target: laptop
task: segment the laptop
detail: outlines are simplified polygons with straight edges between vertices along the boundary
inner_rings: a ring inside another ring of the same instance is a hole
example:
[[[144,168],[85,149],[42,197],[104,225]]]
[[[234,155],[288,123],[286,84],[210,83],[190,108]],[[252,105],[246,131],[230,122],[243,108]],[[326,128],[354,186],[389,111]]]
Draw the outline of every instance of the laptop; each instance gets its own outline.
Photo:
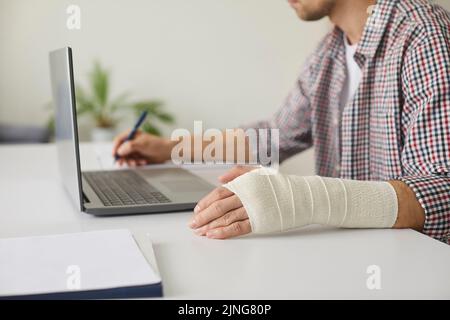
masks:
[[[163,168],[148,168],[124,169],[108,171],[81,171],[74,79],[72,49],[68,47],[51,52],[49,56],[52,90],[55,109],[55,136],[60,174],[64,186],[77,207],[87,213],[100,216],[105,215],[115,215],[155,213],[192,210],[200,199],[213,189],[212,185],[186,170],[177,167]]]

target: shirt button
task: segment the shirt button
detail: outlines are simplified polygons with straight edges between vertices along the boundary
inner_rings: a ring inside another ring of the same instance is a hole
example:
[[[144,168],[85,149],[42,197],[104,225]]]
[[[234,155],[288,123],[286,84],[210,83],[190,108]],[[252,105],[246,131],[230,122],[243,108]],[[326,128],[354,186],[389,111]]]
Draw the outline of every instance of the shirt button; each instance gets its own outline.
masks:
[[[335,168],[336,171],[339,172],[341,171],[341,166],[340,165],[336,165]]]
[[[334,117],[333,120],[333,125],[336,126],[339,124],[339,119],[336,117]]]

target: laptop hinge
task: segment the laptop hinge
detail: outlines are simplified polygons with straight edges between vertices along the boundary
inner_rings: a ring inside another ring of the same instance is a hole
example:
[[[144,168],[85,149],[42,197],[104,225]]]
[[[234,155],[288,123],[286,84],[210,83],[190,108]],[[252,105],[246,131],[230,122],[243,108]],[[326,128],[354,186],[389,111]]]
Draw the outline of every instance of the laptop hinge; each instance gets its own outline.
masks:
[[[89,199],[84,192],[85,191],[82,192],[83,198],[83,203],[90,203],[90,200]]]

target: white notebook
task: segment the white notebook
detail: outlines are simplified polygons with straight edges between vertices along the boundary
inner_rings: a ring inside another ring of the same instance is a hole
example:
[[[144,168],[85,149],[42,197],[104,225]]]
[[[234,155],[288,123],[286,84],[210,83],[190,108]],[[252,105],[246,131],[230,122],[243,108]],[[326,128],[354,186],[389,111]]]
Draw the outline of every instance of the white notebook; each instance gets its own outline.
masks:
[[[129,230],[108,230],[91,232],[22,238],[0,239],[0,297],[63,298],[117,298],[158,296],[162,295],[161,279],[158,273],[151,244],[149,239],[143,239],[146,255],[144,255]]]

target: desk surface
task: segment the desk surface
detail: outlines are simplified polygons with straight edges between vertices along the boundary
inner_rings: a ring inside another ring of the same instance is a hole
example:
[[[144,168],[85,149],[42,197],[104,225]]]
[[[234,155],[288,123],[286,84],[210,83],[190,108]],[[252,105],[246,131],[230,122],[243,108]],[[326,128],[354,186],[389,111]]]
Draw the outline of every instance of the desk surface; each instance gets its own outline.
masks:
[[[412,230],[344,230],[315,226],[311,226],[295,232],[269,236],[251,236],[223,241],[197,237],[187,228],[190,212],[179,213],[100,218],[77,212],[59,183],[55,145],[35,146],[0,146],[0,238],[110,229],[129,228],[138,238],[148,234],[153,241],[155,253],[163,280],[165,298],[188,299],[204,298],[247,299],[312,299],[319,298],[330,299],[450,298],[450,247]],[[96,158],[93,145],[83,144],[81,149],[83,169],[96,169],[99,165]],[[369,276],[366,269],[371,265],[379,265],[381,273],[381,290],[368,290],[366,282]],[[216,177],[224,168],[199,168],[190,170],[216,184]]]

